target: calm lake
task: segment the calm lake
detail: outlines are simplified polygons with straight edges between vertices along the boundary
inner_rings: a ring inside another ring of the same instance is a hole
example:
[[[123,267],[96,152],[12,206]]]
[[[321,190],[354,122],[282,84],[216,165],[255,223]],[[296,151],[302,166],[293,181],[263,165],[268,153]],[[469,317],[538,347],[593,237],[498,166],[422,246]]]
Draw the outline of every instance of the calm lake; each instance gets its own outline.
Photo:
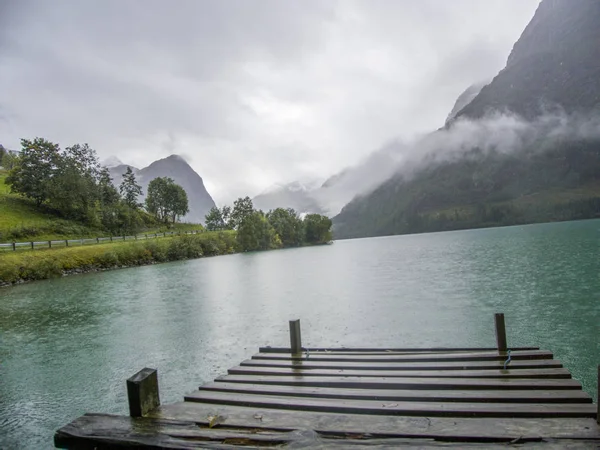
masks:
[[[305,346],[388,346],[392,347],[467,346],[494,346],[493,312],[505,312],[509,346],[537,346],[551,350],[596,397],[596,375],[600,357],[600,220],[342,241],[327,246],[225,256],[77,276],[0,289],[0,448],[52,448],[53,431],[87,411],[127,414],[125,379],[144,367],[158,367],[162,403],[181,401],[183,394],[222,374],[266,345],[289,346],[288,319],[301,318],[303,342]]]

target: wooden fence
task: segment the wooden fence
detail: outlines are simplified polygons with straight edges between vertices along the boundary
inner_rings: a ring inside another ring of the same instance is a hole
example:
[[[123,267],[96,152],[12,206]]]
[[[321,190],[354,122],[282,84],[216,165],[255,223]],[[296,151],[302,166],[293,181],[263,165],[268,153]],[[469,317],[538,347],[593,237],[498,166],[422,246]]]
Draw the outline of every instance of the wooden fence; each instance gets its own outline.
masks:
[[[202,232],[201,230],[194,230],[193,231],[179,232],[175,231],[169,232],[140,234],[136,235],[102,237],[79,239],[51,240],[37,241],[4,243],[0,244],[0,251],[8,251],[27,250],[49,248],[68,247],[119,242],[137,240],[146,240],[178,235],[187,235],[198,234]]]

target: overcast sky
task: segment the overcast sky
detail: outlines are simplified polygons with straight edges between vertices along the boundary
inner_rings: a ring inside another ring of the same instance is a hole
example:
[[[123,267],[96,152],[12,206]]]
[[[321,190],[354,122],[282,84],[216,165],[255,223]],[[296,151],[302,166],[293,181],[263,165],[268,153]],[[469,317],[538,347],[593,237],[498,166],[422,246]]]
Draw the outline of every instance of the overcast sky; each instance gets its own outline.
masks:
[[[457,96],[472,83],[492,77],[504,66],[508,53],[535,11],[539,0],[180,0],[92,0],[0,0],[0,143],[18,149],[20,138],[41,136],[66,146],[87,141],[103,159],[115,155],[125,162],[140,167],[172,153],[182,154],[201,176],[218,204],[242,195],[253,196],[273,184],[331,175],[357,162],[392,138],[406,138],[441,127]]]

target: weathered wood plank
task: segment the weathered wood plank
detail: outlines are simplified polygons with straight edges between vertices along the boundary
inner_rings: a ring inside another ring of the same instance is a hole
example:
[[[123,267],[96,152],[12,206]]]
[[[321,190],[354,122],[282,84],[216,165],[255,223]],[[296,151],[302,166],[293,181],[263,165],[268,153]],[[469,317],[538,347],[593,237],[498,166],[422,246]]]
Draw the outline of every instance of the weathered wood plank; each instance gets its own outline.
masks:
[[[475,347],[455,348],[440,347],[426,348],[352,348],[340,347],[332,348],[316,347],[309,350],[312,352],[347,353],[356,353],[360,354],[373,353],[387,353],[391,352],[398,353],[437,353],[460,352],[478,352],[497,351],[497,347],[483,347],[479,348]],[[290,347],[272,347],[268,346],[259,348],[259,353],[290,353]],[[539,347],[514,347],[510,349],[514,351],[535,350],[539,350]]]
[[[456,443],[434,440],[428,437],[418,438],[406,438],[383,435],[379,436],[366,433],[346,432],[339,433],[331,432],[319,433],[311,430],[293,431],[275,431],[257,428],[199,428],[194,422],[163,419],[131,419],[126,417],[96,414],[83,416],[57,432],[54,438],[58,447],[102,450],[118,448],[140,447],[152,449],[228,448],[274,446],[293,444],[297,447],[318,449],[341,448],[364,449],[383,448],[424,449],[456,446]],[[579,450],[594,447],[599,441],[591,439],[580,440],[559,438],[540,441],[537,437],[524,437],[519,441],[519,448],[529,448],[530,444],[536,448],[543,442],[545,448],[556,450],[566,448]],[[497,440],[485,439],[485,448],[506,448],[507,438]],[[460,442],[459,447],[464,448],[481,448],[482,442]]]
[[[228,370],[228,374],[237,375],[288,376],[317,376],[324,377],[328,376],[381,377],[442,378],[518,378],[541,379],[571,379],[571,373],[565,368],[504,370],[478,370],[474,371],[464,370],[434,370],[422,371],[388,370],[384,371],[366,370],[324,369],[306,369],[302,367],[286,368],[256,367],[248,366],[237,366]]]
[[[596,418],[596,406],[592,404],[523,404],[501,403],[427,402],[385,402],[369,400],[356,400],[321,398],[292,398],[283,396],[244,394],[227,392],[199,391],[194,397],[194,402],[211,403],[223,405],[240,406],[275,409],[281,409],[349,414],[388,415],[438,417],[442,416],[459,417],[505,417],[520,418],[531,417],[536,418],[547,417]]]
[[[344,354],[332,355],[325,353],[310,353],[309,359],[321,361],[344,361],[367,362],[426,362],[449,361],[504,361],[507,356],[499,354],[496,350],[496,352],[466,353],[421,354],[401,355],[388,354],[372,355],[348,355]],[[552,359],[553,355],[550,351],[533,350],[531,351],[519,351],[511,352],[511,360],[536,359]],[[285,360],[291,360],[306,359],[305,354],[301,357],[282,354],[268,353],[260,353],[252,356],[252,359]]]
[[[54,437],[55,446],[59,448],[96,449],[106,449],[140,447],[154,449],[177,448],[225,448],[216,444],[232,444],[250,446],[275,446],[299,441],[300,436],[288,431],[281,432],[266,430],[229,430],[214,428],[200,428],[193,422],[164,419],[144,418],[132,418],[121,416],[98,414],[86,414],[57,431]]]
[[[581,382],[571,379],[512,379],[508,378],[500,379],[420,378],[330,377],[312,377],[264,376],[227,375],[216,378],[216,382],[242,383],[249,384],[301,386],[324,387],[338,387],[368,389],[423,389],[427,390],[442,389],[460,389],[499,390],[506,389],[516,390],[581,389]]]
[[[295,386],[262,385],[219,382],[221,383],[209,383],[201,387],[200,391],[206,390],[224,392],[247,393],[301,397],[378,400],[383,401],[411,401],[468,402],[525,403],[592,403],[592,397],[587,393],[581,390],[534,390],[530,391],[508,390],[388,390],[380,389],[376,390],[360,389],[330,388]],[[186,400],[193,401],[199,391],[195,391],[185,396]]]
[[[188,402],[182,402],[173,405],[161,406],[150,414],[154,417],[193,421],[202,425],[208,425],[208,416],[218,414],[224,417],[223,425],[229,427],[267,428],[281,430],[309,429],[322,433],[368,433],[375,437],[392,437],[448,439],[459,441],[511,441],[519,438],[524,439],[595,439],[600,440],[600,429],[594,419],[585,418],[575,419],[565,418],[561,419],[551,418],[538,419],[526,418],[519,419],[503,418],[451,418],[386,416],[382,415],[377,416],[278,410],[250,407],[239,407]]]
[[[342,369],[365,370],[447,370],[458,369],[469,370],[492,369],[502,369],[504,365],[504,361],[455,361],[433,362],[378,362],[372,363],[366,362],[335,362],[314,360],[309,357],[309,359],[295,360],[291,360],[249,359],[242,362],[240,366],[265,367],[298,368],[309,369]],[[561,362],[557,360],[545,359],[538,359],[534,360],[521,360],[511,361],[508,367],[509,370],[522,369],[555,368],[562,368],[563,366]]]

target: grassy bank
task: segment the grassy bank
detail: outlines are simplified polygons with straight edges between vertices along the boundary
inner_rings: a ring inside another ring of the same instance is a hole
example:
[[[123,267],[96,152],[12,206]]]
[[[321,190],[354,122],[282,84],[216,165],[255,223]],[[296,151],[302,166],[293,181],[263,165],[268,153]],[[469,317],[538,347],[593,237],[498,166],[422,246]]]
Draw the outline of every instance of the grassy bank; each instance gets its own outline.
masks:
[[[236,249],[235,231],[207,232],[202,234],[170,237],[145,241],[136,241],[79,247],[75,247],[24,252],[15,252],[0,256],[0,285],[8,285],[20,282],[53,278],[73,273],[81,273],[179,260],[234,253]]]

